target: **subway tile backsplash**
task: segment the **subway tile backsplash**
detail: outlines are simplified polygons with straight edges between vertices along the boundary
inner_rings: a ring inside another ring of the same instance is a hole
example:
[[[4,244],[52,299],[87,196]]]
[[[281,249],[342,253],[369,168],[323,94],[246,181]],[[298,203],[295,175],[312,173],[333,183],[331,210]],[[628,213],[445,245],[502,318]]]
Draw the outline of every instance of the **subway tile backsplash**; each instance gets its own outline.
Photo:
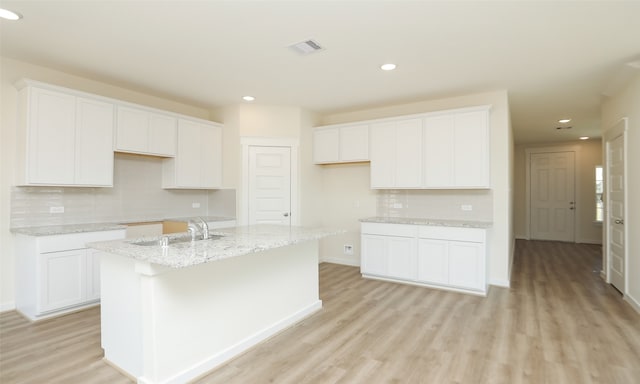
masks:
[[[157,158],[117,153],[114,159],[114,188],[46,187],[13,187],[11,195],[11,227],[20,227],[102,222],[124,222],[154,220],[173,217],[217,215],[235,217],[235,190],[166,190],[161,188],[162,168],[162,160]],[[64,207],[64,213],[50,213],[50,207]],[[199,204],[199,208],[192,208],[193,203]]]
[[[380,190],[377,196],[377,216],[407,218],[425,218],[458,220],[491,221],[493,216],[492,195],[490,190]],[[472,210],[468,211],[462,210],[462,205],[471,206]]]

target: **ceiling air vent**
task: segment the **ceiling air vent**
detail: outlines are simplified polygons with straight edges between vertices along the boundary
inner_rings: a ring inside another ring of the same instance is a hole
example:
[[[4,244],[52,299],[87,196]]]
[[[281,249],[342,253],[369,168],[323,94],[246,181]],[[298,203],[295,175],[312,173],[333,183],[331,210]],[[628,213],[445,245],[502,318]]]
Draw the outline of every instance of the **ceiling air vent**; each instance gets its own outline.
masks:
[[[320,51],[324,49],[319,43],[312,39],[310,39],[305,41],[290,45],[289,48],[301,55],[308,55],[308,54]]]

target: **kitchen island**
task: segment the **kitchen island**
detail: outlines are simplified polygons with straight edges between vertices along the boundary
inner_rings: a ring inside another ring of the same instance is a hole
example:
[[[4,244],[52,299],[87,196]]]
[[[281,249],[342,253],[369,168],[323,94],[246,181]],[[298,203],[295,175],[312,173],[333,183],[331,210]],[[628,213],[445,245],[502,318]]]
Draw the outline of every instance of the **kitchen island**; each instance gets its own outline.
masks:
[[[321,309],[318,281],[318,240],[342,231],[270,225],[259,225],[215,230],[213,239],[181,242],[177,235],[168,238],[170,245],[164,247],[151,240],[124,240],[94,243],[88,245],[105,253],[101,259],[101,311],[102,343],[106,361],[120,369],[141,383],[182,383],[201,375],[272,335]]]

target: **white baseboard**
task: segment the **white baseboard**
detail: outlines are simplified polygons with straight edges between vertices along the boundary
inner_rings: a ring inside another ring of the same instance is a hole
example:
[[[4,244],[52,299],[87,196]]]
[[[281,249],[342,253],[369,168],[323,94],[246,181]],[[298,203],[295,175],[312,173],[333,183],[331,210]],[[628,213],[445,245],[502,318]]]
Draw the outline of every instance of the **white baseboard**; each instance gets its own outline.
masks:
[[[139,377],[137,382],[144,384],[163,384],[184,383],[195,379],[207,373],[215,368],[254,346],[318,311],[322,309],[322,300],[317,301],[286,318],[248,337],[234,345],[216,354],[209,357],[204,360],[161,382],[155,382],[143,377]]]
[[[359,260],[354,260],[350,259],[340,258],[325,257],[320,261],[323,262],[350,266],[354,266],[359,267],[360,265]]]
[[[602,240],[601,238],[599,239],[579,239],[575,242],[577,243],[590,244],[602,245]]]
[[[632,308],[634,308],[634,310],[640,314],[640,301],[637,300],[632,297],[633,296],[628,295],[624,295],[624,300],[631,305]]]
[[[3,312],[15,310],[16,308],[15,302],[6,302],[4,303],[0,303],[0,312]]]
[[[521,234],[516,234],[514,235],[515,239],[524,240],[529,240],[529,237],[527,235]]]
[[[499,279],[491,279],[489,283],[490,285],[495,286],[506,288],[510,288],[510,282],[509,280]]]

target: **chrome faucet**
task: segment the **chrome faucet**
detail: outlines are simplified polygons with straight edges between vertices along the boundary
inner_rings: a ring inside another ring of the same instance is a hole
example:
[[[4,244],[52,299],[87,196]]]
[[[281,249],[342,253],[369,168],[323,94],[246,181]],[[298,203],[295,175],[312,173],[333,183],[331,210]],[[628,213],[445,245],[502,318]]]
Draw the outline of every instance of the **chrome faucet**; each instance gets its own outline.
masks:
[[[188,222],[188,231],[191,235],[192,241],[196,241],[196,233],[199,232],[202,234],[202,239],[205,240],[209,238],[209,231],[208,224],[200,217],[198,217],[196,222],[196,219],[190,219]]]
[[[202,227],[202,231],[203,239],[208,239],[209,237],[209,230],[207,222],[200,217],[197,218],[200,220]]]

